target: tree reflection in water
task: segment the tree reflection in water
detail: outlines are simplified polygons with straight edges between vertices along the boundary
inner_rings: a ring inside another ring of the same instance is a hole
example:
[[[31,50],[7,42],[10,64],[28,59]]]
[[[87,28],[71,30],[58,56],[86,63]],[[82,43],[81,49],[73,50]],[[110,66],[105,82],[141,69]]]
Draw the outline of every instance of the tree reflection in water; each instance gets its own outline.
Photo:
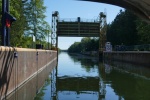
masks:
[[[97,65],[98,67],[98,58],[96,57],[91,57],[83,55],[77,54],[68,54],[72,60],[72,61],[77,62],[79,62],[81,65],[81,67],[86,69],[86,72],[88,72],[92,71],[93,68],[94,70]]]
[[[100,68],[104,71],[100,70],[102,72],[100,73],[105,72],[104,74],[101,74],[106,84],[110,84],[110,85],[114,90],[115,93],[121,97],[122,97],[126,100],[150,100],[149,92],[150,90],[150,68],[142,66],[132,64],[128,63],[118,62],[109,62],[105,61],[105,63],[103,67],[102,69],[102,66]],[[110,71],[107,70],[109,69]]]
[[[103,62],[99,62],[98,59],[92,59],[89,57],[82,56],[76,55],[69,55],[69,59],[71,59],[72,63],[69,67],[72,67],[79,66],[87,72],[88,73],[93,71],[91,70],[96,70],[97,68],[97,72],[92,72],[94,73],[98,73],[98,76],[89,76],[83,75],[75,76],[70,75],[67,73],[63,73],[63,75],[59,75],[60,73],[56,71],[54,74],[56,80],[53,83],[56,85],[49,84],[54,87],[46,86],[52,90],[56,87],[56,91],[51,91],[51,93],[50,93],[46,90],[44,90],[45,94],[54,94],[52,95],[54,96],[50,95],[49,97],[43,96],[44,100],[50,99],[51,100],[85,100],[135,100],[150,100],[149,92],[150,90],[150,68],[145,67],[126,63],[118,62],[107,61]],[[67,52],[64,56],[63,54],[64,59],[66,54],[68,56]],[[72,64],[77,63],[77,66]],[[58,67],[60,67],[59,63],[58,61]],[[63,63],[66,63],[67,65],[67,61]],[[68,70],[64,68],[63,70]]]

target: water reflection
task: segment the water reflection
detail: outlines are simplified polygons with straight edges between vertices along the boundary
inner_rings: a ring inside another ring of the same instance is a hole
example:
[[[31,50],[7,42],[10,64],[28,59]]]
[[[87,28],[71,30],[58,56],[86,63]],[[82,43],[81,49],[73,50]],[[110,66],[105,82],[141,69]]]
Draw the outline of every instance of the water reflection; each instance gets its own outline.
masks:
[[[57,78],[57,87],[58,97],[64,100],[68,99],[72,99],[72,97],[74,98],[86,98],[83,96],[87,95],[87,94],[92,96],[95,95],[94,97],[99,95],[99,79],[98,77],[92,78],[94,77],[84,77],[86,78],[80,77],[61,77]],[[65,96],[70,95],[71,97],[67,97]]]
[[[98,62],[98,59],[92,59],[88,57],[76,55],[69,55],[66,53],[61,53],[59,54],[58,65],[56,69],[55,69],[51,75],[51,82],[47,87],[46,85],[46,90],[44,90],[45,95],[43,96],[43,100],[96,100],[150,100],[149,92],[150,90],[150,69],[146,67],[131,64],[125,63],[107,61],[103,62]]]
[[[87,72],[89,72],[94,69],[95,69],[95,66],[98,66],[98,58],[85,56],[84,55],[72,54],[68,54],[74,63],[78,63],[77,62],[81,65],[81,67],[86,69]]]
[[[42,87],[40,91],[34,99],[37,100],[42,100],[42,98],[45,94],[44,90],[46,90],[46,88],[50,83],[50,78],[47,78],[45,81],[45,85]]]
[[[150,100],[149,92],[150,90],[150,70],[149,68],[137,65],[129,64],[129,63],[111,62],[110,64],[110,62],[106,64],[106,61],[105,64],[106,65],[108,66],[102,66],[104,67],[103,69],[101,65],[101,70],[102,68],[104,72],[105,69],[105,74],[102,74],[101,74],[103,78],[106,83],[106,84],[110,84],[109,86],[113,88],[115,93],[121,97],[122,97],[126,100]],[[110,70],[108,74],[107,72],[107,67]],[[101,71],[101,73],[102,73],[102,69]]]
[[[100,89],[99,81],[100,81],[97,71],[98,73],[98,68],[97,70],[98,64],[98,59],[91,60],[91,58],[88,58],[84,56],[81,56],[73,54],[67,55],[69,54],[63,53],[62,54],[63,56],[60,55],[59,57],[58,68],[58,74],[56,78],[56,90],[57,94],[56,98],[59,100],[77,100],[75,99],[84,100],[92,100],[90,99],[97,100],[99,97],[100,93],[99,89]],[[63,62],[61,62],[62,57],[65,59],[69,58],[70,63],[69,61]],[[66,73],[62,73],[62,69],[63,70],[67,70]],[[63,67],[62,65],[65,63],[65,64]],[[68,73],[71,71],[73,73]],[[64,68],[65,65],[65,69]]]

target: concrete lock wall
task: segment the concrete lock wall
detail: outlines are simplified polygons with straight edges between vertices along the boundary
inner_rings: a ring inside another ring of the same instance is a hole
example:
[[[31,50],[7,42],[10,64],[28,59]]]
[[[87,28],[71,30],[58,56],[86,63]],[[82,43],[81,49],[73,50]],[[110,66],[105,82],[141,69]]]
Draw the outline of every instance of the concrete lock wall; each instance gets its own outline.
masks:
[[[3,47],[1,45],[0,50],[0,99],[4,99],[5,98],[12,93],[26,82],[35,76],[39,73],[39,77],[38,81],[35,82],[36,90],[40,88],[43,84],[44,83],[40,80],[44,80],[45,79],[40,72],[44,70],[49,72],[52,71],[53,68],[56,67],[57,59],[57,53],[56,51],[46,50],[42,50],[21,48]],[[43,73],[45,72],[41,72]]]
[[[103,53],[104,57],[104,59],[115,60],[129,62],[137,64],[144,65],[150,67],[150,52],[148,51],[114,51],[110,52],[105,52]]]

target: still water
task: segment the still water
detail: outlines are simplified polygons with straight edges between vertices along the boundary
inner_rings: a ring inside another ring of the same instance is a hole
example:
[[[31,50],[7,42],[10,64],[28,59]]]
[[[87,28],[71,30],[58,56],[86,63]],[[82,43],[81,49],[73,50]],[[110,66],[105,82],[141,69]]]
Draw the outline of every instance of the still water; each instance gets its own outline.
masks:
[[[150,68],[142,66],[125,63],[107,61],[103,62],[99,62],[98,59],[94,58],[87,57],[79,55],[64,53],[66,52],[63,52],[59,54],[58,61],[58,65],[49,76],[49,80],[45,83],[45,85],[35,99],[36,100],[150,100]]]

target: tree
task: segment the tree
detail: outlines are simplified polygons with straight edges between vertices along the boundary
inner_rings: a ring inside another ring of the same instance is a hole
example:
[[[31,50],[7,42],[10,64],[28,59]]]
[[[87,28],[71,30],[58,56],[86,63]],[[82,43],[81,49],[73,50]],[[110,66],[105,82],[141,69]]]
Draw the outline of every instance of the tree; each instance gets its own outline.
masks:
[[[137,44],[137,37],[136,22],[137,17],[132,13],[128,10],[122,11],[121,9],[120,13],[119,13],[111,24],[108,24],[107,38],[109,42],[110,41],[113,45],[121,45],[122,43],[126,45],[133,45]]]
[[[138,34],[137,32],[138,36],[138,44],[150,44],[150,24],[144,22],[138,19],[137,22],[137,30]]]
[[[86,37],[87,38],[83,38],[82,37],[81,42],[76,42],[69,47],[68,50],[69,52],[82,53],[89,51],[98,51],[99,47],[99,39]]]
[[[70,52],[80,53],[81,51],[81,46],[80,42],[75,42],[75,43],[71,45],[68,49],[69,53]]]
[[[23,3],[28,1],[23,0],[25,1],[18,0],[20,1],[12,0],[10,2],[10,13],[18,20],[12,24],[10,34],[11,32],[10,36],[11,46],[22,46],[22,43],[25,43],[22,41],[24,41],[23,37],[25,29],[26,24],[27,25],[25,16],[24,15],[24,7],[23,9],[24,5],[25,4]]]
[[[33,43],[32,44],[33,40],[32,37],[33,35],[36,36],[36,40],[39,40],[36,42],[40,42],[40,43],[45,41],[47,36],[50,32],[50,26],[45,20],[45,15],[46,7],[44,5],[44,0],[10,0],[10,14],[11,14],[18,20],[12,24],[11,29],[10,36],[11,46],[17,46],[28,47],[32,47]],[[1,6],[0,4],[0,11],[2,11]],[[3,1],[1,0],[0,0],[1,3]],[[1,14],[0,16],[1,18]],[[0,25],[1,27],[1,23]]]

